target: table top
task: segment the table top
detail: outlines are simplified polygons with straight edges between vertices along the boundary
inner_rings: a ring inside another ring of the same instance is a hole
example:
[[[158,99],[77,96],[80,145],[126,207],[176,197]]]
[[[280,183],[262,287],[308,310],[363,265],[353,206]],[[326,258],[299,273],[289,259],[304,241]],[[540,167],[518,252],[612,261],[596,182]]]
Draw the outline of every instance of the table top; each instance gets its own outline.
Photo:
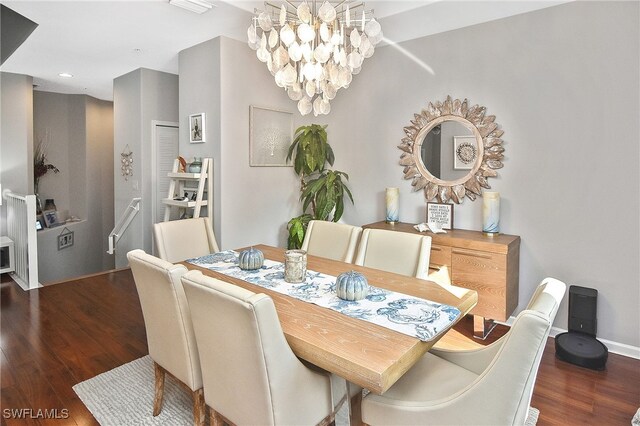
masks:
[[[273,299],[285,336],[296,356],[321,368],[334,373],[358,385],[378,394],[385,393],[447,330],[429,343],[372,323],[348,317],[338,312],[280,294],[239,279],[234,278],[185,262],[181,262],[189,269],[201,270],[205,274],[247,289],[254,292],[267,294]],[[449,305],[458,308],[461,312],[459,319],[469,312],[477,302],[476,291],[453,287],[448,290],[433,282],[308,255],[308,269],[336,276],[345,271],[354,270],[363,273],[371,285]],[[284,261],[284,249],[263,245],[255,245],[264,253],[265,258],[277,261]]]

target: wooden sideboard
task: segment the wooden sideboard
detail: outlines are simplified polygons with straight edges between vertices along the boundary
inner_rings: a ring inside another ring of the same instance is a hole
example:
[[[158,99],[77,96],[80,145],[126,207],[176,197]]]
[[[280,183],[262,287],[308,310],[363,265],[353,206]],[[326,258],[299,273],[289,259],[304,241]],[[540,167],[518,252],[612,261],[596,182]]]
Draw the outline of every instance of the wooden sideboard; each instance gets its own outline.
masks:
[[[494,236],[488,236],[479,231],[455,229],[439,234],[428,232],[421,233],[414,229],[412,224],[404,223],[389,224],[383,221],[364,225],[363,228],[380,229],[427,235],[432,238],[432,246],[430,258],[430,269],[442,272],[445,267],[448,273],[448,278],[453,285],[474,290],[478,292],[478,303],[471,312],[474,316],[475,333],[477,337],[485,337],[493,326],[493,320],[506,321],[518,305],[520,236],[501,234]]]

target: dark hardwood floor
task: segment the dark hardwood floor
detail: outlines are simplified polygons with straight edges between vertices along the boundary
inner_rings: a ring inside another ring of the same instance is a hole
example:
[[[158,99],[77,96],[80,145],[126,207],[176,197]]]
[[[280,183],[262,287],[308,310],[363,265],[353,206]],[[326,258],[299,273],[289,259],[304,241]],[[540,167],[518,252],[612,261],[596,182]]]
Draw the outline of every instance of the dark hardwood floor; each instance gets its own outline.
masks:
[[[72,389],[73,385],[147,354],[146,338],[140,306],[130,270],[125,270],[54,285],[28,292],[23,291],[5,275],[2,276],[1,304],[0,383],[0,421],[2,425],[89,425],[97,423]],[[538,425],[628,425],[640,404],[640,361],[611,354],[605,371],[597,372],[574,366],[555,359],[553,339],[549,339],[541,364],[532,403],[541,412]],[[473,321],[466,317],[444,338],[443,345],[464,348],[490,343],[509,330],[504,326],[498,326],[487,342],[481,343],[471,337]],[[11,417],[20,411],[35,419],[19,419]],[[45,409],[57,415],[58,419],[43,419]]]

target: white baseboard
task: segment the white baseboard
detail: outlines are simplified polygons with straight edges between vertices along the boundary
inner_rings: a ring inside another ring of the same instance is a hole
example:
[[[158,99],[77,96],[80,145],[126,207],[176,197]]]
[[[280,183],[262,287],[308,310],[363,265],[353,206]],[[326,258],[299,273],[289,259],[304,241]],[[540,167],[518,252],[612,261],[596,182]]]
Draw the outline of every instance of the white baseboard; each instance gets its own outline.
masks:
[[[636,359],[640,359],[640,347],[633,346],[605,339],[599,338],[597,339],[602,342],[607,347],[609,352]],[[552,327],[550,333],[550,337],[554,337],[559,334],[567,331],[566,329],[562,329],[557,327]],[[505,322],[500,322],[501,324],[510,325],[514,322],[515,318],[516,317],[512,316]]]

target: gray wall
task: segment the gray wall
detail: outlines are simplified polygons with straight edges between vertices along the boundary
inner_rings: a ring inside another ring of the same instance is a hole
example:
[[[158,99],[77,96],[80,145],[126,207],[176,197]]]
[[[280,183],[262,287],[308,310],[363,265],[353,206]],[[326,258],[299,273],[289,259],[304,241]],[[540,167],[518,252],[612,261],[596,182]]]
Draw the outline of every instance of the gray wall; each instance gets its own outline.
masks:
[[[425,216],[425,200],[421,193],[412,193],[409,181],[403,181],[397,146],[404,135],[402,129],[429,101],[444,100],[447,94],[486,106],[505,130],[506,165],[490,185],[502,195],[502,232],[522,236],[519,312],[544,276],[554,276],[568,283],[599,289],[599,337],[631,345],[639,346],[639,249],[638,95],[639,56],[638,3],[576,2],[402,43],[402,47],[433,68],[433,75],[392,46],[380,47],[347,89],[338,93],[329,116],[295,116],[295,125],[311,123],[328,124],[329,140],[336,154],[335,168],[349,173],[356,204],[345,208],[345,222],[361,225],[384,219],[384,187],[401,187],[401,221],[422,222]],[[258,242],[284,245],[284,223],[298,211],[296,177],[291,169],[248,167],[248,110],[250,104],[296,110],[296,106],[275,84],[272,76],[244,44],[221,37],[180,53],[180,152],[187,156],[199,155],[216,157],[215,232],[224,250]],[[455,206],[455,228],[481,230],[481,200]],[[185,128],[188,114],[207,112],[207,144],[190,145]],[[555,324],[566,329],[567,305],[564,301]],[[603,123],[615,123],[603,132]]]
[[[151,124],[152,120],[178,122],[178,79],[177,75],[146,69],[137,69],[114,80],[114,185],[115,221],[118,221],[133,197],[143,197],[141,209],[118,244],[116,252],[116,267],[123,267],[127,265],[126,253],[133,249],[140,248],[151,254],[152,250],[152,191],[153,187],[151,167]],[[126,182],[120,171],[120,154],[124,151],[127,144],[133,153],[134,174]]]
[[[639,50],[638,2],[576,2],[406,42],[401,45],[435,70],[433,75],[391,46],[379,48],[347,90],[338,93],[328,117],[309,121],[328,124],[329,140],[336,153],[336,166],[348,172],[357,207],[345,211],[345,221],[359,225],[384,219],[384,187],[399,186],[401,191],[400,220],[407,222],[424,221],[425,203],[422,193],[411,193],[410,181],[403,181],[397,146],[404,135],[402,129],[430,101],[443,100],[449,95],[486,106],[505,130],[505,166],[490,183],[502,195],[501,231],[522,236],[519,311],[524,307],[540,280],[551,275],[569,283],[598,289],[598,336],[634,346],[640,346],[639,222]],[[481,201],[466,200],[455,208],[455,227],[481,230]],[[556,326],[567,327],[567,303],[566,298],[556,318]]]
[[[33,95],[34,99],[34,150],[41,141],[46,145],[47,162],[54,165],[61,171],[57,174],[50,171],[40,179],[38,191],[43,206],[46,199],[54,199],[58,210],[86,219],[86,209],[84,201],[86,193],[85,179],[80,179],[86,168],[86,129],[85,96],[36,91]]]
[[[249,106],[253,105],[291,111],[296,111],[296,106],[274,82],[273,78],[264,65],[258,62],[253,51],[244,43],[224,37],[220,37],[180,52],[180,153],[189,161],[193,156],[214,157],[214,230],[221,248],[228,249],[259,243],[283,246],[286,241],[286,222],[293,216],[299,214],[300,206],[297,201],[299,184],[292,167],[249,167]],[[202,144],[189,144],[188,115],[205,111],[207,119],[207,142]]]
[[[113,257],[107,255],[107,237],[113,225],[113,106],[111,102],[102,101],[85,95],[72,95],[35,91],[34,96],[34,130],[37,141],[48,135],[47,161],[60,169],[58,174],[49,173],[40,179],[39,192],[43,202],[47,198],[53,198],[62,221],[71,215],[81,218],[84,222],[67,225],[74,233],[74,246],[63,250],[57,250],[57,236],[62,232],[62,228],[46,229],[38,233],[38,249],[39,279],[43,284],[106,270],[113,269],[114,265]]]
[[[33,80],[30,76],[1,72],[0,77],[0,181],[3,190],[8,189],[18,194],[33,194],[33,97],[32,90]],[[6,205],[4,202],[0,209],[0,234],[6,235]]]
[[[213,225],[218,244],[222,243],[221,238],[223,233],[221,227],[221,171],[222,167],[220,131],[221,121],[220,43],[220,38],[216,38],[184,50],[179,53],[179,117],[180,131],[179,153],[187,162],[191,162],[195,156],[213,159],[214,164]],[[189,143],[189,114],[205,113],[205,127],[206,139],[204,143],[194,144]]]

